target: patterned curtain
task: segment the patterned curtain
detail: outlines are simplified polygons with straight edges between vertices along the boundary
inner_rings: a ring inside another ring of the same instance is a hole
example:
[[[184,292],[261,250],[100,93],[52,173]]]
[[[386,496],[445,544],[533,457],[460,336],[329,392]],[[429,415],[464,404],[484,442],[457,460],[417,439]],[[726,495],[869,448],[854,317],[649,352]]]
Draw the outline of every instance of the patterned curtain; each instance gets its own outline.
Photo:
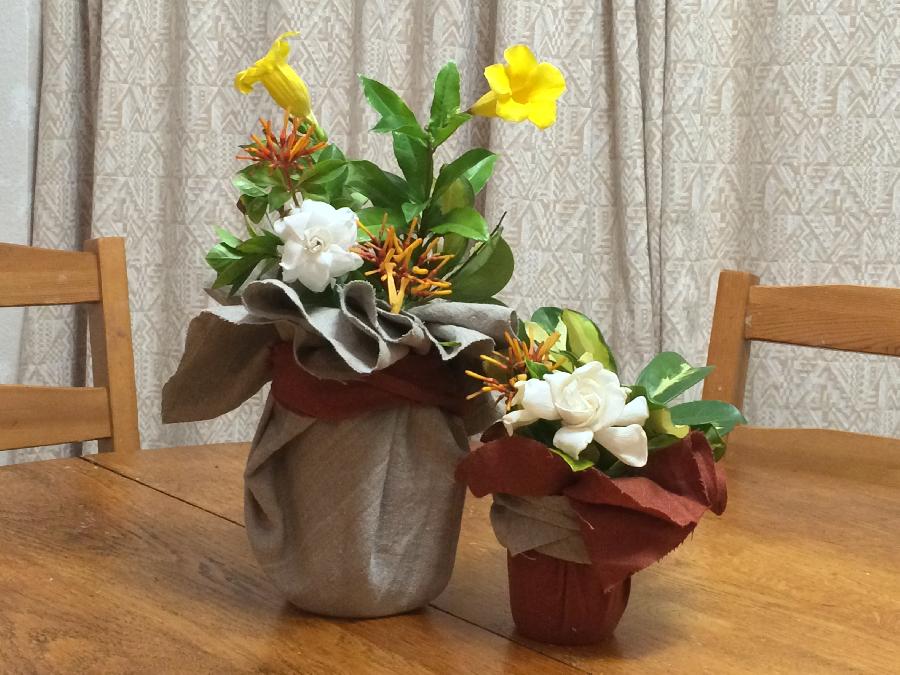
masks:
[[[242,97],[230,87],[234,74],[260,55],[275,35],[294,27],[302,32],[292,59],[311,87],[318,117],[349,155],[392,163],[389,140],[367,132],[375,117],[363,102],[355,74],[364,73],[396,87],[417,111],[425,112],[435,71],[449,58],[461,65],[464,101],[474,101],[485,87],[480,71],[512,43],[523,42],[564,70],[568,83],[558,123],[544,134],[528,126],[478,120],[448,150],[481,143],[502,154],[483,204],[490,221],[504,213],[519,266],[504,299],[525,313],[551,302],[582,309],[603,325],[628,379],[657,349],[673,349],[698,362],[704,361],[717,275],[723,267],[752,270],[767,283],[854,283],[900,286],[900,124],[900,40],[900,10],[890,0],[851,0],[847,2],[709,3],[692,0],[583,0],[544,2],[536,0],[271,0],[267,2],[167,0],[44,0],[43,67],[34,214],[34,244],[75,249],[86,236],[126,235],[142,439],[146,447],[251,438],[261,398],[228,416],[202,424],[163,426],[159,419],[160,390],[179,360],[187,323],[207,302],[202,289],[212,280],[203,260],[216,226],[238,227],[228,178],[238,164],[232,157],[258,115],[275,113],[264,96]],[[891,360],[767,346],[755,352],[748,393],[748,417],[758,425],[823,426],[900,436],[900,365]],[[83,382],[83,324],[68,310],[41,307],[27,314],[21,382],[60,384]]]

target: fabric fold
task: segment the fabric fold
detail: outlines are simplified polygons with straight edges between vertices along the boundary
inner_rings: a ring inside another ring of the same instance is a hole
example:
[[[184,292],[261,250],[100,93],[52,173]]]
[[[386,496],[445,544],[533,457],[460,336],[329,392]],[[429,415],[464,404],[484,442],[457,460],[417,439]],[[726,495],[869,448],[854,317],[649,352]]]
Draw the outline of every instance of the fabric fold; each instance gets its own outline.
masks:
[[[443,591],[452,573],[466,487],[454,478],[455,467],[468,451],[468,435],[479,433],[500,418],[497,406],[489,396],[467,401],[463,370],[474,367],[479,355],[490,352],[512,327],[513,311],[501,306],[437,301],[393,315],[366,282],[352,282],[340,288],[337,307],[321,307],[302,298],[294,289],[275,279],[250,283],[243,292],[243,303],[204,312],[191,323],[181,364],[164,389],[163,414],[166,421],[206,420],[235,408],[271,379],[272,388],[249,455],[244,478],[246,531],[258,563],[287,600],[306,611],[341,617],[377,617],[409,611],[425,605]]]
[[[243,305],[222,306],[203,312],[190,323],[181,363],[163,389],[162,415],[165,422],[182,422],[209,419],[229,412],[255,394],[273,375],[268,353],[277,342],[291,340],[296,365],[322,382],[359,380],[388,369],[406,358],[432,354],[440,362],[450,363],[456,374],[473,365],[480,354],[490,352],[511,328],[514,315],[511,309],[498,305],[436,301],[393,315],[376,296],[372,285],[358,280],[341,287],[338,307],[324,307],[304,301],[293,288],[276,279],[250,283],[243,291]],[[471,433],[479,433],[497,417],[496,406],[485,396],[458,409]]]
[[[702,432],[694,432],[681,441],[651,454],[648,464],[627,477],[612,478],[594,468],[574,473],[563,459],[538,442],[518,436],[502,438],[486,443],[466,457],[457,469],[457,477],[466,483],[476,497],[493,493],[498,516],[491,515],[497,537],[513,554],[533,550],[567,561],[591,564],[604,589],[609,589],[668,554],[689,535],[707,510],[722,514],[726,501],[724,474],[715,463],[711,447]],[[571,522],[578,522],[581,548],[572,545]],[[564,500],[576,517],[557,518],[564,510],[559,499]],[[550,543],[556,550],[546,548]]]

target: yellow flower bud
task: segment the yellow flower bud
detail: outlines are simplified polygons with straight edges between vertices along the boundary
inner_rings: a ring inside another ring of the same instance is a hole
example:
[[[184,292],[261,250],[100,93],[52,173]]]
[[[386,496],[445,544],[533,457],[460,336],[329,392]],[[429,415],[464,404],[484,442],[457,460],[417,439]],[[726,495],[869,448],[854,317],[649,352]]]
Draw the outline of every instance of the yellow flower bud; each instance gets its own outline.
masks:
[[[235,79],[235,88],[243,94],[249,94],[257,82],[261,82],[276,103],[291,114],[301,118],[307,118],[311,113],[311,105],[309,92],[306,84],[287,62],[287,58],[290,52],[290,46],[286,38],[297,36],[297,32],[286,32],[278,37],[267,54],[252,66],[238,73]]]

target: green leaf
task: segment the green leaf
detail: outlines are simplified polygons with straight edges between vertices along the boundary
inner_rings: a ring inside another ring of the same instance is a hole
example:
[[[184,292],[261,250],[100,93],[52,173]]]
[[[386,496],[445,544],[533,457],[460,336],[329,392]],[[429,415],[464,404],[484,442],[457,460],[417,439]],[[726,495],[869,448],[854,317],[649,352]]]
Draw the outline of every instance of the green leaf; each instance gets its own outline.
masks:
[[[427,129],[432,139],[432,145],[436,148],[452,135],[455,130],[469,119],[471,115],[459,111],[460,103],[460,80],[458,68],[455,63],[451,61],[442,68],[435,79],[434,92]]]
[[[403,215],[395,210],[381,207],[368,207],[357,211],[357,217],[367,229],[375,235],[378,236],[383,224],[388,225],[394,225],[396,229],[405,227],[406,221]],[[358,241],[364,241],[370,239],[361,228],[359,233]]]
[[[446,215],[458,208],[474,206],[475,193],[467,179],[460,177],[455,181],[439,196],[431,199],[431,205],[425,210],[422,220],[422,232],[429,232],[431,228],[442,224],[446,219]]]
[[[687,363],[682,356],[674,352],[662,352],[655,357],[644,369],[637,379],[636,384],[645,388],[648,400],[653,403],[664,404],[689,389],[704,379],[714,369],[710,367],[694,367]]]
[[[215,231],[222,243],[226,244],[230,247],[235,248],[241,244],[241,240],[226,230],[222,228],[217,228]]]
[[[471,184],[476,194],[482,190],[492,174],[497,157],[495,154],[485,160],[474,165],[463,174],[463,177],[467,179]]]
[[[241,259],[241,254],[236,251],[229,245],[225,243],[217,243],[207,254],[206,261],[212,269],[218,272],[237,260]]]
[[[291,199],[291,193],[285,188],[281,186],[273,186],[268,195],[268,211],[274,211],[280,209],[283,205]]]
[[[448,189],[453,182],[460,178],[465,178],[471,185],[476,194],[481,190],[493,171],[493,167],[497,156],[493,153],[483,148],[475,148],[468,151],[452,162],[443,166],[435,184],[432,199],[437,199]]]
[[[317,163],[328,160],[336,159],[345,161],[346,157],[339,147],[332,143],[329,143],[326,147],[321,150],[314,156]]]
[[[557,350],[555,346],[550,353],[552,360],[558,365],[556,366],[566,372],[573,372],[580,364],[577,356],[566,350]]]
[[[496,235],[486,242],[482,243],[452,278],[452,300],[462,302],[485,302],[504,289],[512,276],[514,265],[514,258],[509,246],[500,235]]]
[[[566,308],[561,314],[560,319],[566,328],[567,350],[580,357],[585,354],[590,354],[592,359],[602,363],[605,368],[617,373],[617,365],[615,359],[600,330],[592,320],[580,313]]]
[[[424,202],[428,196],[432,181],[433,162],[431,152],[427,141],[394,131],[393,136],[393,149],[398,164],[409,186],[410,192],[417,202]]]
[[[349,167],[345,164],[318,176],[304,183],[301,188],[304,196],[321,200],[329,203],[336,208],[344,206],[349,206],[355,203],[352,199],[348,199],[345,193],[345,187],[349,172]]]
[[[531,317],[531,321],[541,326],[548,334],[554,332],[561,318],[562,312],[562,308],[552,307],[541,307],[534,312]]]
[[[274,258],[278,257],[278,253],[277,248],[283,244],[282,239],[273,233],[266,231],[241,243],[236,249],[241,253],[247,255],[256,255]]]
[[[714,460],[717,462],[725,455],[727,445],[725,440],[713,425],[705,425],[701,427],[701,429],[706,437],[713,451]]]
[[[522,323],[522,327],[524,331],[525,338],[532,340],[536,343],[541,344],[547,340],[550,334],[540,324],[530,321]]]
[[[434,93],[430,110],[429,130],[436,129],[445,125],[450,117],[459,111],[460,103],[460,74],[455,62],[449,61],[439,72],[435,79],[434,88]]]
[[[444,241],[443,250],[443,254],[448,254],[454,256],[448,262],[445,268],[448,272],[459,265],[463,260],[466,252],[471,242],[469,239],[455,234],[450,233],[443,236]]]
[[[650,414],[644,425],[645,430],[650,434],[666,434],[678,439],[686,437],[691,429],[686,425],[676,425],[672,419],[670,410],[665,407],[654,407],[649,410]]]
[[[338,208],[347,207],[354,211],[357,211],[363,207],[368,200],[366,197],[356,192],[345,190],[341,194],[335,197],[331,198],[330,202],[333,207]]]
[[[235,293],[239,288],[247,279],[262,259],[257,256],[245,256],[236,260],[220,271],[213,286],[215,288],[232,285],[231,294]]]
[[[323,184],[335,179],[347,170],[347,164],[346,160],[335,158],[333,159],[325,159],[318,162],[298,175],[295,180],[295,184],[301,187],[311,183]]]
[[[648,450],[655,450],[667,447],[681,440],[679,437],[667,434],[660,434],[655,436],[650,437],[648,441]]]
[[[283,175],[281,172],[273,169],[268,165],[260,163],[256,163],[248,166],[239,172],[245,176],[259,187],[266,188],[275,185],[284,185]]]
[[[713,426],[720,436],[725,436],[739,424],[746,424],[746,420],[736,407],[726,402],[711,400],[703,400],[683,403],[670,408],[672,423],[697,427],[708,424]]]
[[[542,363],[531,361],[526,359],[525,364],[526,368],[531,379],[542,379],[547,374],[552,371]]]
[[[439,215],[444,215],[458,208],[473,206],[475,194],[474,190],[467,179],[460,177],[452,183],[436,198],[432,197],[432,202],[435,206]]]
[[[435,148],[439,146],[445,141],[463,124],[467,121],[472,118],[472,115],[465,113],[456,113],[450,117],[446,124],[438,128],[431,131],[432,139],[432,146]]]
[[[470,207],[463,207],[454,210],[447,214],[445,222],[441,225],[431,228],[431,232],[438,234],[454,233],[470,239],[481,241],[487,241],[489,237],[489,229],[486,221],[478,211]]]
[[[410,133],[425,138],[424,132],[419,126],[415,116],[398,94],[385,85],[375,80],[360,76],[364,94],[369,103],[382,116],[371,131],[383,133],[404,129],[404,133]]]
[[[401,205],[401,210],[405,220],[405,223],[410,223],[414,217],[420,216],[425,205],[424,203],[406,202]]]
[[[255,197],[250,197],[246,195],[241,195],[238,204],[239,209],[254,223],[259,223],[268,211],[268,195],[264,195]]]
[[[240,172],[232,176],[232,183],[241,193],[243,195],[250,197],[258,197],[267,195],[267,191],[251,180],[246,173]]]
[[[563,459],[567,462],[574,472],[584,471],[595,466],[596,458],[591,456],[589,452],[592,448],[588,447],[580,454],[578,459],[574,459],[565,453],[551,447],[549,450]]]
[[[348,163],[352,168],[351,173],[347,180],[347,184],[368,198],[374,206],[389,207],[396,207],[409,200],[408,190],[403,187],[407,184],[402,178],[384,171],[370,161],[364,160],[356,160]]]

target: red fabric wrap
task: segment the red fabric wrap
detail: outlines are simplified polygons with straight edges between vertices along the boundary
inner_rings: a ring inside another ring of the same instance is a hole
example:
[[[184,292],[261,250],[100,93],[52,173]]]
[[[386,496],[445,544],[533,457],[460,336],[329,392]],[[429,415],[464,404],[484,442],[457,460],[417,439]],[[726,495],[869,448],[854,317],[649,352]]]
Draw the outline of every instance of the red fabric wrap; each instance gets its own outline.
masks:
[[[511,611],[518,631],[524,636],[544,642],[565,645],[594,644],[611,635],[625,610],[629,598],[631,581],[630,576],[605,592],[591,565],[585,565],[553,558],[534,551],[530,551],[514,556],[508,554],[508,572]]]
[[[496,492],[525,497],[566,495],[581,518],[581,533],[592,564],[584,565],[547,556],[532,550],[508,558],[510,606],[518,630],[527,637],[556,644],[587,644],[597,642],[612,633],[623,613],[629,597],[631,575],[664,557],[685,539],[708,509],[720,515],[726,506],[725,478],[704,435],[695,431],[680,442],[651,454],[647,464],[634,477],[612,478],[595,469],[574,473],[565,461],[539,442],[521,437],[501,437],[483,444],[460,462],[456,474],[478,498]]]
[[[715,463],[712,451],[703,433],[694,432],[680,442],[651,454],[647,465],[635,477],[611,478],[595,469],[573,473],[564,460],[536,441],[515,436],[488,442],[469,454],[458,466],[456,474],[478,498],[492,492],[520,496],[566,495],[582,519],[581,532],[596,575],[603,589],[611,589],[633,574],[662,558],[685,539],[708,509],[720,515],[725,508],[726,498],[724,472]]]
[[[462,415],[465,398],[459,375],[453,370],[434,351],[425,356],[410,354],[391,366],[358,380],[344,381],[320,379],[309,373],[297,364],[292,345],[286,341],[273,346],[271,355],[272,369],[272,395],[278,403],[295,414],[331,421],[337,421],[355,417],[367,412],[386,409],[406,404],[438,407],[457,415]]]

